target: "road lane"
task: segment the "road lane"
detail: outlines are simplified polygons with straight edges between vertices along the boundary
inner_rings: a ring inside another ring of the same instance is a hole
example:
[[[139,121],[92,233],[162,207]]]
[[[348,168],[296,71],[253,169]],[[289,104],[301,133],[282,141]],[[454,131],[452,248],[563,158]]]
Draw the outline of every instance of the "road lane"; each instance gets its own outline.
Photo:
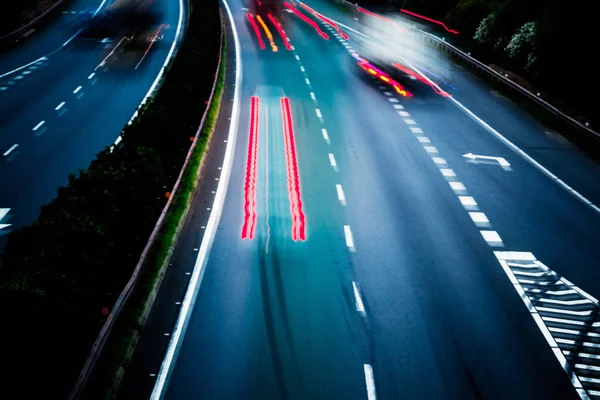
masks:
[[[150,88],[163,65],[174,39],[179,15],[179,2],[165,2],[157,3],[170,27],[164,31],[163,39],[155,43],[139,68],[134,70],[137,61],[130,60],[131,54],[122,52],[120,47],[106,60],[103,66],[99,66],[111,50],[74,41],[70,46],[41,63],[25,70],[32,72],[23,76],[10,90],[0,94],[0,150],[5,151],[15,144],[20,145],[10,156],[0,158],[0,203],[2,207],[11,208],[9,222],[13,225],[8,229],[3,229],[2,233],[33,221],[38,215],[40,206],[50,201],[54,196],[58,187],[67,184],[68,175],[88,166],[98,152],[113,143],[132,116]],[[34,131],[34,127],[41,121],[45,121],[42,127]],[[136,53],[136,60],[143,54]],[[8,79],[0,80],[0,86]],[[55,109],[64,102],[61,108]]]

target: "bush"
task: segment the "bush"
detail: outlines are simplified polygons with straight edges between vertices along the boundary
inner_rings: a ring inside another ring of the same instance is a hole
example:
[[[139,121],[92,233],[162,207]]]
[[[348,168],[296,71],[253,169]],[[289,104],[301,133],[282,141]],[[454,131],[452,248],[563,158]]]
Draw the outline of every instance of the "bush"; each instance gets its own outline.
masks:
[[[155,98],[140,111],[138,118],[122,132],[123,141],[111,152],[108,148],[102,151],[87,169],[69,177],[68,186],[58,189],[56,198],[43,208],[35,223],[12,232],[9,236],[0,267],[0,300],[6,307],[0,318],[3,361],[11,367],[4,372],[4,393],[19,393],[19,398],[64,398],[68,393],[105,319],[102,308],[111,308],[132,272],[166,201],[165,193],[172,187],[182,165],[211,92],[220,44],[220,21],[217,0],[191,0],[193,21],[187,29],[186,37],[164,83]]]

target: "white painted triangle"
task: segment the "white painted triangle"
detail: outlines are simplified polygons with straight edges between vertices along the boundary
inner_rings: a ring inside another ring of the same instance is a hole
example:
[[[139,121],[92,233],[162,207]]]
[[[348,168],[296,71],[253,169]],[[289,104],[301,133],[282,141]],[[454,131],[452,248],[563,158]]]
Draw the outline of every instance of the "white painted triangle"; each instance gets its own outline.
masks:
[[[0,224],[0,230],[1,230],[10,226],[12,225],[10,224]]]

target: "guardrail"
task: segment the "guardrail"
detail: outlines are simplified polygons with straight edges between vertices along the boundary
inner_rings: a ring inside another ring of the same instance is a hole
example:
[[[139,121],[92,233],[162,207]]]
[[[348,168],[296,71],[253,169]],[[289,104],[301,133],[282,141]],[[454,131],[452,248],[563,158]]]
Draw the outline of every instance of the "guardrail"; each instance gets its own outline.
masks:
[[[485,73],[495,80],[510,87],[512,89],[537,105],[542,107],[554,115],[562,119],[576,129],[584,133],[594,140],[600,141],[600,134],[592,129],[588,126],[576,120],[548,102],[541,98],[539,93],[535,94],[526,89],[463,51],[442,39],[428,32],[413,28],[412,31],[421,35],[424,39],[437,46],[446,52],[461,59],[469,64],[479,71]],[[354,4],[344,0],[335,0],[336,3],[341,4],[349,8],[358,13],[358,4]]]
[[[13,39],[17,42],[19,38],[26,36],[27,35],[23,34],[29,32],[33,27],[35,25],[48,15],[53,11],[62,5],[66,0],[59,0],[47,10],[31,21],[22,27],[16,30],[5,35],[0,37],[0,43]]]
[[[94,367],[95,366],[118,316],[124,307],[136,284],[149,251],[163,225],[164,219],[171,205],[173,199],[179,187],[183,174],[202,131],[210,107],[208,106],[204,112],[197,131],[184,161],[182,168],[169,197],[158,219],[145,247],[129,280],[120,294],[115,303],[93,345],[75,384],[68,398],[70,400],[78,399],[82,393]],[[216,87],[221,60],[219,57],[215,78],[208,102],[210,106],[216,89]],[[222,36],[221,39],[221,46],[219,53],[222,51]],[[185,17],[189,18],[189,12],[187,12]],[[188,11],[190,7],[187,1]]]

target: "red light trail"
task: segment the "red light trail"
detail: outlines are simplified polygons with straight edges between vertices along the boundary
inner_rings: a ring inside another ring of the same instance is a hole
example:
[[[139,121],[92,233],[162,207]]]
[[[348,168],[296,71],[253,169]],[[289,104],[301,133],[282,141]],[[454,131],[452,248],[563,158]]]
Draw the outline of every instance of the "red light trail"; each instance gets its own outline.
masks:
[[[256,191],[257,169],[259,134],[259,106],[260,102],[259,97],[252,96],[251,100],[250,123],[245,181],[244,188],[244,221],[241,234],[241,239],[253,239],[255,235],[257,214],[256,211]]]
[[[253,16],[249,13],[247,13],[247,17],[249,21],[252,26],[255,33],[257,37],[261,50],[265,50],[265,45],[262,39],[260,31],[258,26],[255,21]]]
[[[291,50],[291,46],[287,40],[287,36],[278,22],[272,15],[271,13],[268,13],[268,17],[270,21],[274,24],[282,39],[287,50]]]
[[[432,87],[433,90],[438,94],[444,97],[450,97],[450,94],[442,90],[438,87],[425,79],[420,75],[416,73],[408,68],[398,63],[393,63],[392,65],[398,69],[413,77],[421,82],[426,84]]]
[[[329,36],[319,28],[319,26],[312,20],[303,14],[289,3],[284,1],[284,5],[307,23],[313,27],[317,32],[317,33],[326,40],[330,39],[329,38]]]
[[[318,18],[330,25],[331,25],[344,40],[349,40],[349,36],[341,31],[337,25],[337,24],[333,22],[333,21],[319,13],[305,4],[304,3],[300,3],[302,7],[306,9]]]
[[[370,16],[380,19],[384,21],[392,24],[396,29],[401,31],[403,32],[407,32],[409,31],[405,28],[399,28],[395,21],[374,13],[365,9],[361,7],[358,7],[357,10]]]
[[[306,238],[305,228],[306,224],[305,217],[302,206],[300,183],[298,168],[291,110],[288,97],[281,97],[280,102],[283,122],[284,134],[284,139],[286,154],[286,161],[288,189],[290,204],[290,208],[292,219],[292,239],[295,241],[300,240],[304,241]]]
[[[384,82],[388,83],[395,89],[397,93],[405,97],[410,97],[413,95],[404,88],[404,87],[394,80],[390,78],[390,76],[377,68],[364,59],[361,59],[358,63],[359,66],[369,73],[377,77]]]
[[[404,9],[400,9],[401,12],[426,21],[442,26],[447,32],[455,34],[458,34],[459,32],[455,30],[450,29],[441,21],[435,20],[422,15],[417,14],[413,12]]]

